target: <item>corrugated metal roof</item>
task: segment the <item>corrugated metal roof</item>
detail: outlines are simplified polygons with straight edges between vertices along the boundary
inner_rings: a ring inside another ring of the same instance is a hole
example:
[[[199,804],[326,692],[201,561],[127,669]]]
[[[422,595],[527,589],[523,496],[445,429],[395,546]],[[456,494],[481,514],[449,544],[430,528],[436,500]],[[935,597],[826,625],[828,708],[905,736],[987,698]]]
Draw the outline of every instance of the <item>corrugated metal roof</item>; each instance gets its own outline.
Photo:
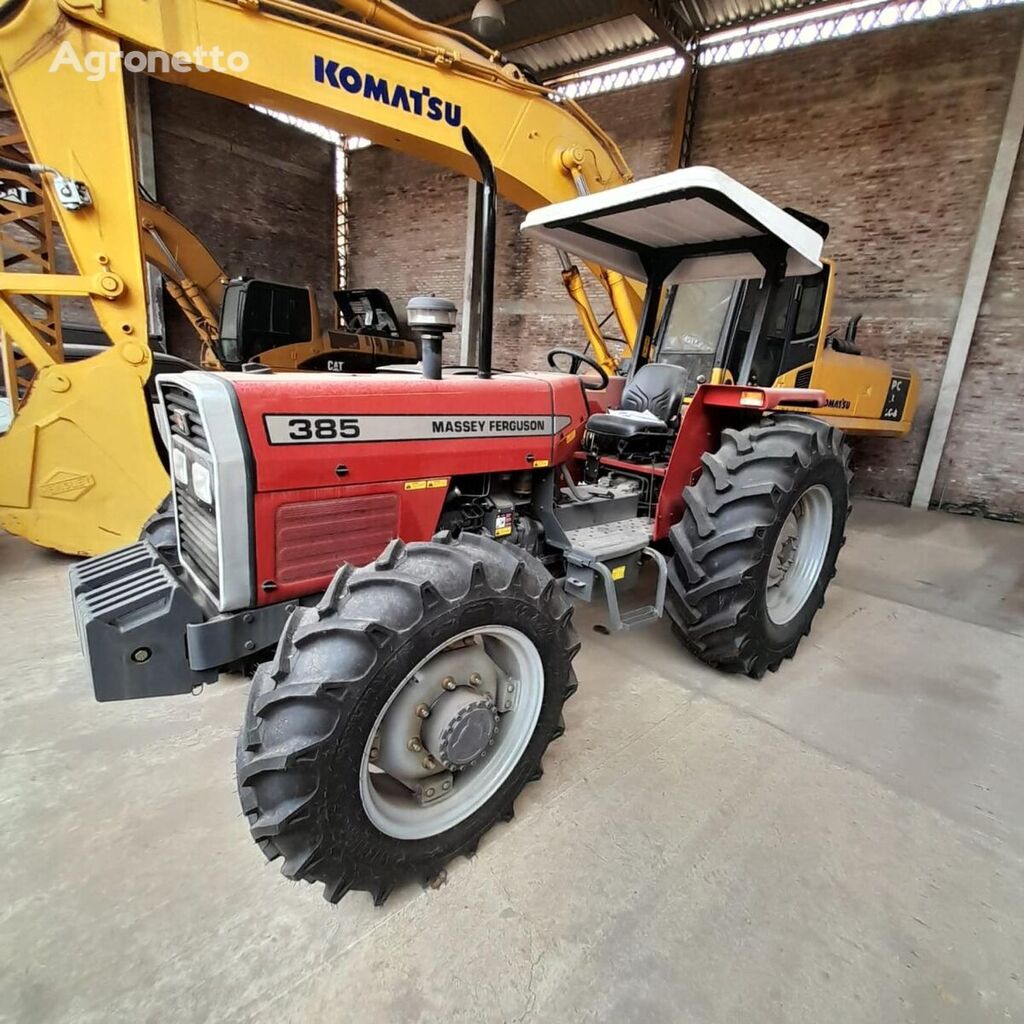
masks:
[[[696,34],[701,35],[739,23],[745,23],[819,5],[833,0],[675,0],[675,8],[689,29]]]
[[[510,60],[544,77],[632,53],[665,41],[654,28],[654,15],[624,14],[623,0],[501,0],[507,21],[504,37],[497,45]],[[827,3],[835,0],[673,0],[674,30],[684,37],[700,36],[729,26]],[[404,7],[421,18],[469,32],[469,17],[476,0],[398,0]],[[656,5],[646,2],[638,5],[638,10],[649,11]]]
[[[520,48],[504,51],[509,60],[521,66],[549,74],[557,72],[561,69],[622,55],[652,46],[658,41],[655,33],[636,16],[630,15],[598,25],[588,27]]]

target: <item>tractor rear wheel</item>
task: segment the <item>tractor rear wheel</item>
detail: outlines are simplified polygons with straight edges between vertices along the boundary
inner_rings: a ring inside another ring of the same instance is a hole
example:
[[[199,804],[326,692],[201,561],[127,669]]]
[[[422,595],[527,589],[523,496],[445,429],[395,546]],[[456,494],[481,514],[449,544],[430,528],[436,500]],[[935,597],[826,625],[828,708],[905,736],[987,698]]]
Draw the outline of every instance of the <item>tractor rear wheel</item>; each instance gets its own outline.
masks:
[[[743,430],[725,429],[719,450],[702,456],[704,469],[695,484],[685,489],[685,514],[670,533],[674,551],[668,609],[674,627],[687,647],[708,665],[758,678],[793,655],[821,605],[841,547],[850,506],[850,450],[841,431],[807,415],[775,415]]]
[[[253,834],[268,859],[284,858],[282,872],[289,878],[325,883],[324,896],[334,903],[350,890],[369,890],[379,906],[394,886],[414,877],[426,882],[441,876],[446,862],[458,854],[472,855],[481,837],[497,822],[512,819],[514,801],[526,783],[540,777],[542,757],[549,743],[563,733],[562,705],[577,687],[571,663],[579,647],[568,599],[540,563],[519,548],[474,535],[442,533],[429,543],[393,542],[373,565],[340,569],[317,607],[297,609],[288,621],[273,662],[262,665],[256,673],[237,750],[238,791]]]

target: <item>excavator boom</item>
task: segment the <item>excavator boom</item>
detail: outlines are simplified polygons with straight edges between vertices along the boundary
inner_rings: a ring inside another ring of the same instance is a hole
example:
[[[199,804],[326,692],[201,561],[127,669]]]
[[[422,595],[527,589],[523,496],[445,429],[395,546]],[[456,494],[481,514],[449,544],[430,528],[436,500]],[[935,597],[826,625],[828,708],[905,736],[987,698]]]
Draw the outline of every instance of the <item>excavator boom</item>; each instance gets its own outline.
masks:
[[[31,154],[33,171],[43,183],[77,268],[77,274],[0,272],[0,342],[7,367],[14,352],[35,369],[34,379],[0,445],[5,471],[0,482],[0,525],[37,543],[76,553],[99,553],[130,541],[168,490],[168,478],[152,443],[143,386],[151,371],[144,282],[144,257],[158,265],[201,336],[215,321],[219,268],[199,253],[201,272],[187,270],[168,242],[167,212],[139,203],[122,66],[123,54],[142,57],[147,72],[165,81],[310,120],[473,176],[477,168],[461,144],[461,126],[469,125],[492,157],[500,193],[526,209],[624,183],[631,175],[615,144],[575,104],[559,99],[468,37],[426,24],[385,0],[345,0],[353,18],[286,0],[179,0],[157,3],[140,0],[10,0],[0,6],[0,74]],[[63,296],[89,299],[111,349],[80,363],[64,363],[23,309],[28,296],[50,302]],[[628,339],[639,308],[639,293],[628,281],[595,268]],[[593,325],[583,292],[572,278],[571,287],[585,327]],[[603,363],[614,365],[597,333],[589,339]]]

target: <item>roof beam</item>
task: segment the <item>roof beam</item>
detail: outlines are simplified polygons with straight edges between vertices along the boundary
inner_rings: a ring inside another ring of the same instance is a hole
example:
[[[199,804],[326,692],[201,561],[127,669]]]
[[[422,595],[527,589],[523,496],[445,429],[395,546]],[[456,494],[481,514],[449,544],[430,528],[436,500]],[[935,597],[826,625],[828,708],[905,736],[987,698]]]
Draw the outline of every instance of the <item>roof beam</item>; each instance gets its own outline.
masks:
[[[625,13],[635,14],[655,33],[662,42],[682,54],[691,48],[694,36],[677,10],[673,0],[624,0],[623,7]]]
[[[544,84],[596,68],[617,60],[635,55],[655,48],[650,41],[646,41],[636,46],[620,49],[613,52],[597,55],[572,62],[542,69],[536,73],[539,80]]]
[[[581,19],[573,23],[553,27],[549,30],[530,36],[519,39],[506,40],[502,41],[501,50],[505,53],[525,48],[532,45],[568,35],[572,33],[602,24],[606,24],[620,15],[603,14],[587,19]],[[604,59],[614,59],[612,56]]]

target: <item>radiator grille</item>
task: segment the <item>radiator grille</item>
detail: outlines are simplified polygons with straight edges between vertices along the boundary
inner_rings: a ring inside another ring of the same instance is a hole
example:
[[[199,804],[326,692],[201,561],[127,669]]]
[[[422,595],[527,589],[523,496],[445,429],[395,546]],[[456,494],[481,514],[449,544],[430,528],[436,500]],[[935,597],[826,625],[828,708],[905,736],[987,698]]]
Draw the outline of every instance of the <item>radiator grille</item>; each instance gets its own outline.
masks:
[[[196,574],[215,600],[220,596],[219,552],[216,512],[200,503],[188,485],[174,478],[173,483],[175,492],[180,551],[183,561]],[[193,395],[176,386],[164,384],[162,390],[169,421],[172,445],[185,452],[190,462],[200,461],[213,473],[209,458],[199,456],[198,452],[209,453],[209,444],[196,400]],[[185,439],[193,449],[175,439]]]
[[[175,481],[175,491],[177,502],[177,519],[182,557],[200,578],[215,599],[219,597],[219,553],[216,517],[214,512],[203,507],[185,485]]]
[[[332,576],[341,564],[365,565],[378,556],[390,540],[398,536],[398,496],[392,493],[283,504],[278,508],[275,519],[275,546],[276,578],[279,583],[296,583]]]
[[[209,453],[209,444],[198,408],[198,403],[192,394],[176,386],[164,384],[162,390],[168,414],[171,434],[183,437],[202,451]]]
[[[795,388],[809,388],[813,371],[813,367],[805,367],[798,372],[795,379]]]

